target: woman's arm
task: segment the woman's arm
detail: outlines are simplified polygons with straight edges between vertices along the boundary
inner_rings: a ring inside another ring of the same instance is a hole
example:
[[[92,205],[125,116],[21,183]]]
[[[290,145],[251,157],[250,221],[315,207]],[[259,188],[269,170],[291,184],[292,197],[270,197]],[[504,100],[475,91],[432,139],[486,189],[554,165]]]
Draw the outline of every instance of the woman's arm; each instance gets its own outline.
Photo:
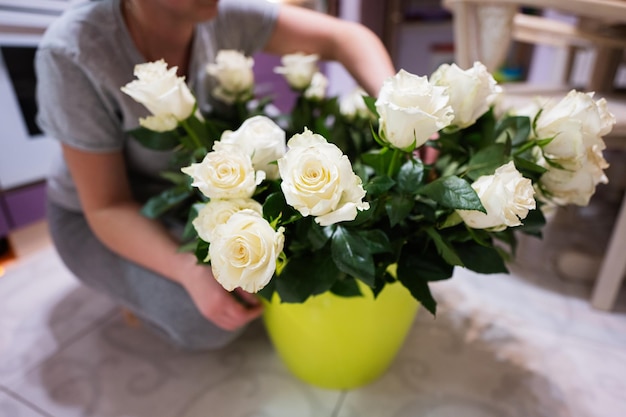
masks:
[[[244,307],[214,279],[209,268],[198,264],[193,254],[177,252],[179,244],[159,222],[145,217],[140,212],[140,205],[132,199],[122,152],[98,153],[85,152],[63,144],[63,153],[76,184],[87,220],[95,234],[109,249],[130,260],[161,275],[181,284],[189,293],[202,314],[217,325],[227,330],[234,330],[260,315],[261,307],[253,296],[240,294],[250,304],[249,308]]]
[[[283,55],[291,53],[302,52],[308,54],[318,54],[322,60],[339,61],[361,86],[371,95],[376,96],[385,78],[395,75],[395,70],[389,54],[380,40],[374,33],[361,24],[342,20],[325,14],[295,6],[283,5],[280,9],[275,29],[265,49],[269,53]]]

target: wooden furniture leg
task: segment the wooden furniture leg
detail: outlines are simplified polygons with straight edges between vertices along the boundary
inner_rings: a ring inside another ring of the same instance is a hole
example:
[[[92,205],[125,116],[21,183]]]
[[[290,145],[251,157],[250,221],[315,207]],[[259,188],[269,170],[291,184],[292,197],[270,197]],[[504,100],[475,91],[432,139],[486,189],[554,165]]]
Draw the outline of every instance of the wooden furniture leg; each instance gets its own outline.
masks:
[[[595,61],[587,88],[588,91],[612,91],[616,72],[622,60],[623,54],[623,49],[606,48],[602,47],[597,49]]]
[[[616,300],[618,293],[626,271],[626,195],[623,200],[609,244],[593,290],[591,304],[594,308],[607,311],[612,309]]]

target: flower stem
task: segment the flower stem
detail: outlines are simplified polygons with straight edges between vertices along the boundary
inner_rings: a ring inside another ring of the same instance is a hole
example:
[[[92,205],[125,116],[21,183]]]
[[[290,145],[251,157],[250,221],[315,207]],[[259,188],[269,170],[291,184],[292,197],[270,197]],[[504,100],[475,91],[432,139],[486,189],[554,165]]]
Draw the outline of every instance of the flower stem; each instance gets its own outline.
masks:
[[[392,156],[391,162],[389,166],[388,171],[387,173],[390,178],[392,178],[402,154],[402,152],[400,149],[394,148],[394,152]]]
[[[246,120],[247,116],[247,109],[246,104],[245,102],[237,101],[236,103],[237,115],[238,119],[237,124],[241,124]]]
[[[197,147],[198,148],[202,148],[203,146],[202,142],[196,133],[192,128],[188,122],[187,120],[182,120],[180,122],[183,127],[188,134],[189,136]]]

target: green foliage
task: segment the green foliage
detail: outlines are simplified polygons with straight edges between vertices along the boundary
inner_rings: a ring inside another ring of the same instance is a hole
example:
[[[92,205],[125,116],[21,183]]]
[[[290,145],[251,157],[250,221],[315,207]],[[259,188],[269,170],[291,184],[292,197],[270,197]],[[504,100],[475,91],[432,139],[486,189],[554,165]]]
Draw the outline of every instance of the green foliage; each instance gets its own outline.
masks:
[[[276,283],[276,290],[280,296],[283,302],[304,302],[309,296],[322,293],[331,289],[342,274],[328,254],[322,251],[314,252],[312,256],[294,256],[290,258],[282,272],[275,277]],[[315,265],[314,269],[311,265]]]
[[[419,190],[420,194],[429,197],[443,207],[450,209],[477,210],[485,212],[485,210],[481,203],[479,198],[475,191],[471,188],[471,184],[467,181],[455,176],[450,176],[446,177],[441,177],[425,185]]]
[[[357,231],[343,226],[338,226],[333,234],[331,242],[331,252],[332,258],[337,267],[343,272],[359,279],[371,287],[374,285],[375,277],[375,269],[373,255],[364,237],[360,235]]]
[[[388,282],[400,281],[427,310],[436,314],[436,304],[428,283],[451,278],[455,267],[463,267],[484,274],[507,273],[506,262],[516,251],[516,232],[539,236],[545,221],[539,209],[531,211],[522,226],[502,231],[474,230],[465,225],[456,210],[486,211],[471,183],[482,176],[493,174],[497,168],[512,160],[523,175],[536,182],[545,171],[536,161],[532,151],[552,139],[530,139],[534,128],[528,117],[506,116],[497,120],[491,109],[472,126],[462,129],[444,129],[425,145],[439,151],[438,160],[426,164],[417,152],[390,148],[378,135],[377,116],[374,97],[363,98],[374,118],[348,118],[341,113],[336,98],[311,100],[300,94],[291,112],[273,117],[285,129],[288,138],[307,129],[320,134],[341,148],[351,161],[354,170],[362,179],[370,208],[359,212],[353,221],[320,227],[312,217],[304,217],[287,203],[280,187],[280,180],[265,180],[258,188],[254,198],[262,204],[264,217],[274,228],[285,227],[285,246],[275,276],[259,294],[269,300],[276,292],[283,302],[299,303],[314,295],[329,291],[342,296],[360,296],[357,279],[369,286],[376,296]],[[192,116],[172,131],[156,133],[140,128],[128,132],[145,146],[155,150],[172,152],[173,170],[163,175],[173,186],[148,202],[141,212],[153,219],[176,211],[186,223],[185,238],[195,243],[195,254],[200,262],[207,262],[209,244],[198,238],[191,224],[204,198],[191,188],[188,176],[179,173],[181,167],[201,160],[226,129],[235,130],[249,117],[263,113],[272,100],[266,97],[258,100],[254,107],[251,103],[239,103],[199,118]],[[496,240],[511,249],[509,255]]]
[[[128,134],[140,142],[145,147],[153,150],[162,151],[172,150],[180,144],[180,139],[181,133],[179,128],[170,131],[160,132],[153,131],[141,126],[128,132]]]
[[[142,214],[147,217],[152,218],[157,218],[173,210],[184,202],[188,201],[195,193],[186,185],[177,185],[150,199],[142,208]]]

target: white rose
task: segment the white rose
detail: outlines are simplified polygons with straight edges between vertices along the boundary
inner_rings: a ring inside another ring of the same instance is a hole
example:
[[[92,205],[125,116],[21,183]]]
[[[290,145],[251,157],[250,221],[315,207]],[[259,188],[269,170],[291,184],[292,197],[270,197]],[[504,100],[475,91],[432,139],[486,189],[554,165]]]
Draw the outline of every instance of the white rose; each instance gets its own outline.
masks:
[[[326,91],[328,87],[328,79],[324,74],[320,72],[316,72],[313,77],[309,86],[305,91],[304,94],[305,97],[312,100],[320,100],[324,99],[326,95]]]
[[[284,244],[284,230],[281,226],[276,232],[268,222],[255,212],[250,210],[243,210],[232,215],[227,222],[215,228],[214,238],[209,248],[209,257],[215,279],[226,289],[231,291],[239,287],[248,292],[253,293],[258,292],[271,280],[276,268],[276,260],[282,251]]]
[[[213,199],[203,205],[198,214],[192,223],[199,237],[206,242],[212,242],[214,239],[214,231],[216,227],[227,222],[233,214],[246,209],[252,210],[262,216],[262,207],[260,203],[250,198],[236,198],[234,199],[223,200]]]
[[[540,96],[536,96],[529,100],[525,100],[521,103],[507,103],[507,107],[502,106],[499,112],[496,107],[496,117],[501,117],[505,115],[518,116],[527,116],[532,122],[543,109],[551,102],[551,98]]]
[[[542,126],[541,130],[537,130],[541,138],[553,138],[551,142],[546,145],[542,148],[545,155],[550,159],[567,160],[575,163],[574,168],[579,166],[586,154],[586,149],[582,129],[582,121],[578,119],[568,118],[564,118],[557,123],[547,126]]]
[[[167,68],[166,62],[162,59],[158,61],[136,65],[133,74],[138,78],[122,87],[122,91],[147,108],[154,116],[165,116],[170,115],[179,120],[185,120],[192,114],[196,101],[193,95],[185,83],[184,77],[176,76],[177,67]]]
[[[178,121],[173,115],[169,114],[163,114],[165,115],[153,116],[149,116],[145,118],[140,118],[139,121],[140,125],[148,129],[153,131],[160,132],[170,131],[174,129],[178,126]]]
[[[471,69],[463,70],[455,64],[442,64],[431,76],[431,82],[439,86],[447,86],[450,99],[450,104],[454,112],[454,118],[452,125],[460,128],[464,128],[475,123],[478,118],[488,111],[502,90],[497,84],[495,80],[484,65],[476,61]]]
[[[213,93],[218,98],[228,103],[232,103],[239,100],[245,100],[251,96],[254,83],[254,75],[253,70],[254,60],[235,50],[220,50],[217,55],[215,63],[211,63],[206,66],[207,72],[218,80],[219,85]]]
[[[396,75],[385,80],[375,104],[380,117],[379,122],[379,130],[385,141],[398,149],[411,150],[424,144],[432,135],[450,124],[454,116],[452,112],[446,87],[435,86],[427,81],[427,77],[420,77],[400,69]]]
[[[476,191],[483,206],[486,210],[486,214],[476,210],[456,210],[469,227],[477,229],[491,229],[497,231],[510,227],[521,225],[529,210],[536,207],[533,186],[531,180],[523,177],[515,167],[513,162],[509,162],[496,170],[494,175],[481,176],[472,184],[472,188]]]
[[[236,145],[243,151],[248,152],[251,156],[253,165],[255,169],[264,171],[269,179],[278,179],[278,168],[275,162],[286,153],[286,132],[270,119],[268,117],[259,115],[248,119],[235,131],[225,131],[222,135],[219,142],[214,143],[214,149],[217,150],[224,144],[231,144]]]
[[[206,196],[213,199],[250,198],[253,194],[257,186],[264,178],[264,173],[260,171],[255,173],[250,156],[243,152],[237,145],[223,144],[219,150],[209,152],[200,163],[195,163],[180,170],[193,178],[192,186],[196,187]]]
[[[582,206],[587,205],[598,184],[609,182],[603,170],[609,167],[601,152],[607,147],[601,137],[610,132],[615,122],[615,117],[607,111],[606,101],[602,99],[595,101],[592,93],[583,93],[572,90],[561,101],[548,103],[537,119],[536,132],[540,138],[553,138],[553,140],[542,148],[545,157],[554,163],[550,164],[544,159],[540,159],[538,163],[548,169],[540,179],[540,189],[546,193],[548,198],[558,204],[574,204]]]
[[[364,100],[364,96],[366,96],[366,92],[361,87],[357,87],[349,93],[340,97],[339,100],[339,110],[341,114],[351,121],[356,118],[369,119],[373,117],[373,113],[367,107]]]
[[[314,74],[318,72],[317,62],[319,57],[316,55],[307,55],[300,53],[284,55],[281,59],[282,66],[274,68],[275,73],[282,74],[284,75],[289,85],[296,90],[304,90],[311,84]]]
[[[584,156],[582,149],[588,149],[594,146],[604,149],[605,145],[602,137],[611,131],[615,122],[615,117],[607,111],[606,102],[603,98],[596,102],[593,98],[593,93],[583,93],[572,90],[560,102],[547,104],[537,119],[536,132],[540,138],[550,138],[554,136],[554,140],[544,147],[544,151],[548,156],[567,159]]]
[[[369,204],[361,200],[366,196],[361,180],[353,171],[349,160],[336,145],[329,143],[322,136],[305,129],[304,133],[295,135],[288,142],[289,149],[283,158],[279,159],[278,164],[282,180],[281,187],[287,202],[304,216],[316,216],[315,220],[319,225],[325,226],[339,222],[354,220],[357,214],[357,210],[365,210],[369,209]]]
[[[614,115],[608,110],[608,104],[605,98],[601,98],[595,102],[596,106],[600,119],[600,128],[598,131],[598,136],[604,136],[610,133],[616,123],[616,119]],[[592,93],[588,93],[592,98]]]
[[[542,189],[546,191],[548,198],[559,205],[574,204],[581,206],[586,206],[589,202],[591,196],[595,193],[596,187],[599,183],[607,183],[608,179],[605,174],[604,171],[609,165],[602,155],[602,150],[597,145],[588,150],[582,159],[576,161],[576,167],[566,167],[566,169],[561,169],[554,166],[545,165],[548,170],[542,175],[539,181]],[[567,165],[561,162],[560,165]]]

